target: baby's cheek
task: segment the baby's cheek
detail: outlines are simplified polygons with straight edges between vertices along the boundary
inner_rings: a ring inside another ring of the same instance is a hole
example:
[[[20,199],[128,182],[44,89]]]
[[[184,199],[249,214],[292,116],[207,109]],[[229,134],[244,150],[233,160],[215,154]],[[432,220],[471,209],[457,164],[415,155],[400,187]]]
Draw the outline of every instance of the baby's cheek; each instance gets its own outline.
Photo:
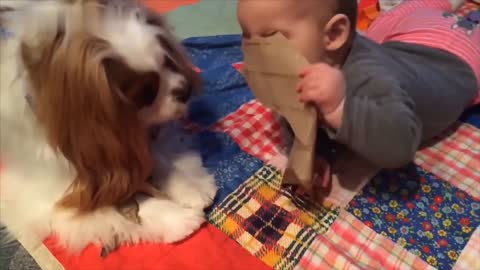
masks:
[[[292,30],[291,40],[294,45],[307,59],[311,64],[319,62],[323,59],[324,50],[323,39],[321,29],[319,29],[316,21],[309,20],[305,19],[305,20],[297,25],[295,25],[295,29]]]
[[[295,39],[292,39],[292,43],[301,54],[311,63],[316,63],[321,62],[324,57],[324,50],[322,44],[317,38],[311,36],[307,36],[303,38],[299,37]]]

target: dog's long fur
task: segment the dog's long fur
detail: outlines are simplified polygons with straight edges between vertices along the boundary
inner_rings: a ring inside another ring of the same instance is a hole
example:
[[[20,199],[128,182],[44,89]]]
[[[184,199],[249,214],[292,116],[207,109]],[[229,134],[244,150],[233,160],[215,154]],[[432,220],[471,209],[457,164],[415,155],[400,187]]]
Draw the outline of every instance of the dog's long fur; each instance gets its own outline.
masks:
[[[216,191],[213,178],[202,166],[199,154],[192,152],[179,152],[177,138],[166,128],[152,146],[149,137],[151,128],[164,125],[184,115],[190,93],[197,86],[198,80],[183,52],[161,17],[133,1],[125,0],[59,0],[55,1],[41,1],[1,16],[14,32],[15,38],[1,41],[0,48],[0,159],[3,168],[0,174],[0,220],[16,238],[31,233],[41,241],[51,234],[56,235],[62,245],[74,252],[82,249],[89,243],[107,243],[118,236],[123,243],[154,242],[174,242],[187,237],[204,222],[203,209],[211,203]],[[133,197],[138,200],[141,225],[133,223],[119,214],[115,207]],[[165,198],[154,198],[137,194],[153,172],[153,186],[167,194]]]

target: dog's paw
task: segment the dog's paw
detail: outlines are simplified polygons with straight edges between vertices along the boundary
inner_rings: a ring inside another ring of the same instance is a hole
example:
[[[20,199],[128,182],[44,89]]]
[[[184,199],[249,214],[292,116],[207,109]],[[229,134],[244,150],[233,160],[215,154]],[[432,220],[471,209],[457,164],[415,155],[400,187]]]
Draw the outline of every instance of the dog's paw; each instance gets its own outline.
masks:
[[[165,243],[172,243],[180,241],[188,237],[198,230],[201,226],[206,220],[203,211],[199,211],[194,209],[186,208],[182,208],[181,210],[177,211],[175,216],[172,216],[172,224],[166,228],[166,234],[164,239]]]
[[[156,199],[157,198],[149,198],[140,202],[140,207],[139,214],[141,222],[140,228],[149,236],[141,238],[144,240],[151,240],[155,242],[172,243],[180,241],[186,238],[195,232],[206,220],[203,211],[184,207],[172,201]]]
[[[196,176],[190,175],[184,175],[182,180],[173,181],[169,183],[167,191],[168,195],[176,202],[183,206],[195,209],[199,209],[202,210],[211,205],[216,194],[217,190],[213,176],[206,174]]]
[[[192,180],[192,184],[184,188],[184,192],[175,196],[175,200],[180,204],[184,206],[189,207],[196,209],[204,209],[208,207],[212,204],[217,191],[217,188],[215,184],[213,176],[208,175],[208,176],[203,177]],[[193,184],[193,181],[198,182]]]
[[[173,170],[164,184],[163,188],[173,201],[177,202],[183,206],[195,209],[204,209],[212,204],[217,191],[217,187],[214,178],[202,165],[201,159],[197,153],[190,153],[183,156],[175,161]]]

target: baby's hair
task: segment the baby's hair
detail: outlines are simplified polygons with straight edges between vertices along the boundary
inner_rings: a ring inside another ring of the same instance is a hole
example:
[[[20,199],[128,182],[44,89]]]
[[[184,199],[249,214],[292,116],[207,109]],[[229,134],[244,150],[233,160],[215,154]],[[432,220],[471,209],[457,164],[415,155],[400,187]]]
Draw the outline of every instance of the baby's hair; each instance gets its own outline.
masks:
[[[351,31],[352,33],[356,31],[357,18],[358,10],[358,0],[336,0],[336,6],[337,4],[336,13],[339,14],[343,14],[347,16],[350,22],[351,26]]]

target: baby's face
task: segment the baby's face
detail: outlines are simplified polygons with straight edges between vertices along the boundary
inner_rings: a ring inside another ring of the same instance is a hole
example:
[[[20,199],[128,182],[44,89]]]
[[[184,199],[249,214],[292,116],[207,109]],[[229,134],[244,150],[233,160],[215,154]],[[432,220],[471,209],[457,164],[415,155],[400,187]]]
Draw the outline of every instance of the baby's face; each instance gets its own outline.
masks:
[[[279,32],[285,36],[292,44],[295,48],[305,56],[310,63],[316,63],[324,60],[323,29],[324,25],[316,12],[312,12],[312,10],[318,10],[318,0],[239,0],[237,12],[239,24],[241,26],[244,38],[248,39],[254,36],[267,37]]]

